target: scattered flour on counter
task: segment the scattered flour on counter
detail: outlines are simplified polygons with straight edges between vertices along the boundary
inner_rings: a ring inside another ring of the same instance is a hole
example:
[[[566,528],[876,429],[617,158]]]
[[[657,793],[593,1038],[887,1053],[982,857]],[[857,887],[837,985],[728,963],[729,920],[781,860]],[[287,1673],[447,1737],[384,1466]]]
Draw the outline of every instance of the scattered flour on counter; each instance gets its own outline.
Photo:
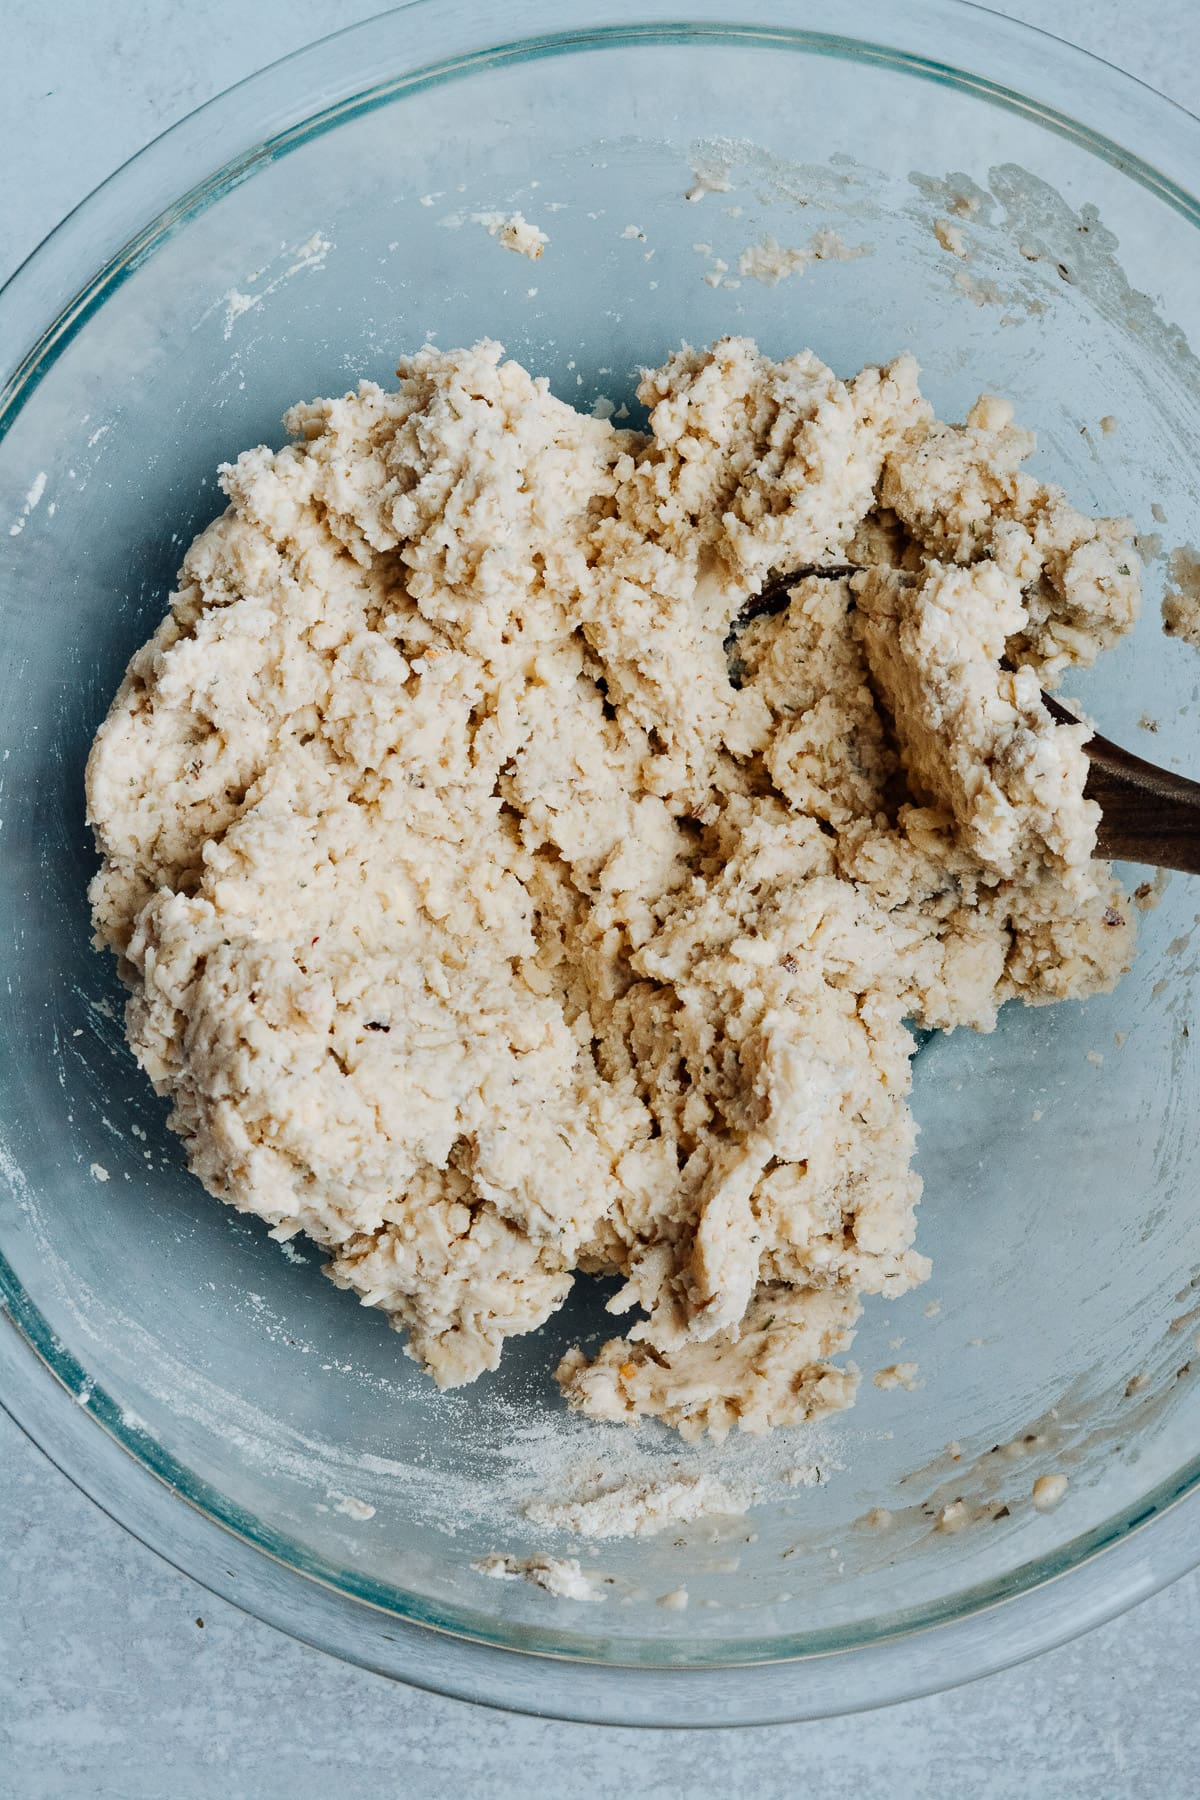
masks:
[[[738,259],[739,274],[772,287],[792,275],[802,273],[811,263],[822,261],[849,261],[871,254],[869,245],[848,246],[833,230],[824,229],[815,233],[806,246],[784,246],[768,234],[760,243],[744,248]]]
[[[732,1489],[708,1476],[685,1475],[670,1481],[629,1481],[581,1500],[557,1502],[535,1499],[524,1508],[526,1518],[535,1524],[591,1538],[620,1538],[652,1536],[672,1526],[690,1523],[699,1518],[712,1515],[741,1516],[757,1497],[754,1491]]]
[[[689,1594],[686,1587],[680,1587],[659,1597],[656,1604],[668,1610],[681,1611],[687,1609],[689,1602]]]
[[[47,476],[45,471],[38,471],[26,495],[20,515],[9,527],[9,536],[18,536],[23,532],[27,520],[42,500],[47,485]]]
[[[540,259],[549,240],[546,234],[524,218],[520,212],[505,214],[498,212],[484,212],[471,215],[474,222],[479,224],[506,249],[535,261]]]
[[[522,1557],[494,1553],[470,1565],[476,1572],[494,1579],[523,1579],[558,1597],[579,1601],[600,1602],[604,1596],[597,1589],[602,1578],[593,1573],[585,1573],[576,1558],[559,1558],[541,1554]]]
[[[1163,629],[1167,635],[1177,637],[1196,648],[1200,648],[1200,554],[1192,546],[1181,546],[1172,551],[1169,561],[1169,584],[1162,602]]]

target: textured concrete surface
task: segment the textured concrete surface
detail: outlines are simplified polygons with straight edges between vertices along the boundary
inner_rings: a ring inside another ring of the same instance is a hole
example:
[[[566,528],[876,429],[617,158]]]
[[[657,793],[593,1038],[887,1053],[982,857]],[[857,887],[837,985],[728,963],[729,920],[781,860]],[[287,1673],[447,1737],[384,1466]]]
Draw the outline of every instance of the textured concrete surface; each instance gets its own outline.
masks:
[[[956,1692],[868,1716],[813,1725],[714,1733],[608,1731],[499,1715],[390,1684],[294,1643],[210,1596],[143,1549],[85,1499],[0,1415],[0,1800],[322,1800],[360,1786],[377,1795],[429,1800],[545,1794],[554,1800],[765,1799],[801,1792],[876,1800],[1075,1800],[1189,1800],[1200,1791],[1200,1720],[1196,1672],[1200,1638],[1200,1575],[1189,1578],[1121,1620],[1035,1663]],[[380,9],[368,0],[118,0],[104,7],[82,0],[5,0],[0,13],[5,48],[0,77],[0,277],[108,171],[194,105],[287,50]],[[1003,9],[1084,45],[1188,105],[1200,89],[1200,28],[1193,0],[1166,0],[1150,13],[1126,0],[1012,0]]]

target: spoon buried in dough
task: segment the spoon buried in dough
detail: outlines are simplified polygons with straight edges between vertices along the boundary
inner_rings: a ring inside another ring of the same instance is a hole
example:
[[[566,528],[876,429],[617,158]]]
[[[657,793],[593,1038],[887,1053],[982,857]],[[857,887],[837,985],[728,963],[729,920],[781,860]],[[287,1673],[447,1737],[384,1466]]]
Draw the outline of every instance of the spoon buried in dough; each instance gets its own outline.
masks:
[[[1097,854],[1108,860],[1126,861],[1200,875],[1200,782],[1169,772],[1125,750],[1097,734],[1083,745],[1090,765],[1084,793],[1102,809],[1097,838]],[[842,579],[861,572],[857,565],[810,566],[773,581],[739,614],[738,625],[760,615],[782,611],[786,607],[792,585],[810,574]],[[1079,723],[1077,717],[1044,690],[1041,699],[1057,723]]]

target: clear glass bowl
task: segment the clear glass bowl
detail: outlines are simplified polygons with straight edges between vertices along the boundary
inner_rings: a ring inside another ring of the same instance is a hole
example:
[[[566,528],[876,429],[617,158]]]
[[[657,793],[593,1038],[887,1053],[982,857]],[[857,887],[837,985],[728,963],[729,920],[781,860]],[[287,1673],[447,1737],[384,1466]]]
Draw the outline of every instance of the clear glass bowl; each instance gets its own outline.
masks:
[[[549,1374],[564,1343],[603,1326],[592,1292],[467,1392],[440,1398],[374,1314],[199,1190],[123,1042],[114,969],[89,948],[81,766],[128,656],[158,620],[184,544],[218,507],[215,465],[278,428],[288,402],[390,374],[397,354],[433,336],[445,347],[489,333],[583,407],[630,398],[637,368],[688,340],[746,331],[776,354],[809,345],[845,373],[911,346],[941,415],[959,418],[982,387],[1010,395],[1041,436],[1036,466],[1086,504],[1186,538],[1197,496],[1200,370],[1183,334],[1196,327],[1200,124],[1126,78],[1041,35],[945,0],[909,7],[855,0],[831,34],[816,3],[691,0],[692,23],[674,22],[670,0],[592,0],[587,26],[564,30],[548,0],[506,7],[503,46],[477,7],[426,0],[317,45],[228,93],[145,151],[62,225],[0,297],[0,341],[23,358],[4,389],[0,473],[3,562],[3,1139],[0,1394],[41,1445],[114,1516],[220,1593],[337,1654],[459,1695],[568,1717],[718,1724],[799,1717],[875,1704],[955,1682],[1047,1646],[1127,1604],[1199,1558],[1199,1206],[1196,883],[1176,877],[1144,920],[1138,965],[1114,996],[1042,1011],[1007,1010],[995,1035],[933,1038],[915,1063],[923,1245],[937,1265],[928,1289],[868,1310],[854,1353],[867,1374],[902,1357],[920,1364],[914,1392],[864,1390],[853,1415],[778,1445],[679,1452],[687,1464],[778,1474],[783,1454],[835,1477],[773,1494],[744,1524],[601,1547],[613,1599],[586,1607],[472,1573],[473,1557],[531,1545],[510,1515],[514,1485],[616,1454],[610,1430],[564,1426]],[[1200,765],[1196,661],[1156,627],[1162,565],[1152,562],[1141,629],[1077,688],[1108,734],[1176,767]],[[770,287],[737,276],[738,251],[768,234],[793,245],[828,227],[869,252]],[[516,207],[549,233],[537,266],[504,252],[470,215]],[[1032,1480],[1053,1470],[1071,1478],[1055,1512],[1032,1508]],[[935,1530],[938,1508],[962,1497],[970,1528]],[[965,261],[937,241],[941,216],[962,227]],[[686,1613],[653,1601],[686,1584]]]

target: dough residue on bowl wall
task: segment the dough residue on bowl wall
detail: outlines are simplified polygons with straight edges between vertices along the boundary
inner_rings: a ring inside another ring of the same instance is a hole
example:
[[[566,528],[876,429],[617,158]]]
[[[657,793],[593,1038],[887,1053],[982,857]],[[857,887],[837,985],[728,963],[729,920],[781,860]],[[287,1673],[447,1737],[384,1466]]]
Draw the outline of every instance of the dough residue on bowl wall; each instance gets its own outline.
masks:
[[[584,1571],[577,1559],[556,1557],[541,1553],[522,1557],[501,1553],[493,1553],[471,1564],[474,1571],[494,1579],[521,1579],[541,1588],[555,1597],[588,1602],[602,1601],[604,1578],[595,1571]]]
[[[1200,554],[1190,546],[1180,546],[1170,553],[1168,584],[1162,603],[1163,628],[1167,635],[1176,637],[1196,648],[1200,648]]]
[[[758,243],[748,246],[740,253],[737,266],[740,275],[772,287],[790,276],[801,273],[813,263],[825,261],[852,261],[870,254],[870,245],[849,245],[832,229],[826,228],[815,233],[804,246],[781,245],[773,236],[767,235]]]

